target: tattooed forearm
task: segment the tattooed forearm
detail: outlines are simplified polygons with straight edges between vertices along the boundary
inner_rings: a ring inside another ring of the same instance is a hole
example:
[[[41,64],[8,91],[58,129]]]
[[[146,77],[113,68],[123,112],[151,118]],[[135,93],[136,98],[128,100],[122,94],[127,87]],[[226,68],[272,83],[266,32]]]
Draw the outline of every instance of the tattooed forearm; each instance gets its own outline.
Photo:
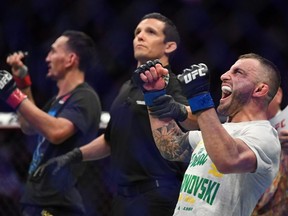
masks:
[[[190,161],[190,160],[192,149],[189,143],[188,138],[188,133],[184,133],[173,120],[167,125],[165,125],[160,128],[156,129],[152,131],[155,142],[161,154],[165,159],[169,160],[186,161]]]

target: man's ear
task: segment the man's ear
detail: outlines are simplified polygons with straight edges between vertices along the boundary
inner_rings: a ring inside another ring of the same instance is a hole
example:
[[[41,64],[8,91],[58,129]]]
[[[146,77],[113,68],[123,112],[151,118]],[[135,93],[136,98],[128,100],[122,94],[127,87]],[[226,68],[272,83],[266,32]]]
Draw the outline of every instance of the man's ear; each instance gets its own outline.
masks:
[[[173,41],[169,42],[166,42],[166,44],[165,53],[169,54],[173,52],[177,49],[177,45],[176,42],[171,42]]]
[[[260,84],[256,87],[254,91],[253,96],[258,97],[262,97],[268,94],[269,90],[269,86],[267,84],[263,83]]]
[[[72,65],[78,64],[78,58],[76,54],[72,52],[68,54],[66,63],[68,67]]]

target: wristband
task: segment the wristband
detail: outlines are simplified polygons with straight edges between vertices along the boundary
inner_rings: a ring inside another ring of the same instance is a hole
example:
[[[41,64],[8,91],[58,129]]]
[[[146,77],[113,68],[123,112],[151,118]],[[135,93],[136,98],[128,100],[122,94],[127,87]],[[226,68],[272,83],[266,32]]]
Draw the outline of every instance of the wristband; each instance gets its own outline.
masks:
[[[19,89],[23,89],[27,87],[31,86],[32,82],[31,81],[30,75],[28,73],[25,77],[21,78],[17,76],[13,75],[13,79],[14,79],[16,84]]]
[[[161,89],[163,90],[149,92],[145,92],[144,95],[144,100],[146,105],[148,106],[152,106],[153,104],[154,99],[158,98],[158,97],[166,94],[166,89]]]
[[[188,99],[188,102],[192,111],[194,114],[199,111],[214,107],[214,103],[212,98],[209,92],[205,92],[203,93],[198,95],[193,97],[193,98]]]
[[[15,81],[18,88],[23,89],[27,87],[31,86],[32,83],[31,80],[30,76],[28,72],[28,68],[24,65],[18,69],[19,71],[19,75],[17,76],[13,75],[13,77]]]
[[[17,109],[20,104],[27,98],[27,95],[23,94],[17,87],[9,96],[6,101],[13,109]]]

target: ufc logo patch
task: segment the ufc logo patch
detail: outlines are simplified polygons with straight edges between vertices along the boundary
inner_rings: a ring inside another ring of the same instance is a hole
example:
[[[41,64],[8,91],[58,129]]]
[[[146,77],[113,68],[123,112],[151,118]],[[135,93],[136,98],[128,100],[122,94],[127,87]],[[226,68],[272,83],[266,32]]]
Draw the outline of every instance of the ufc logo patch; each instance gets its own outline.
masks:
[[[207,72],[208,72],[207,67],[205,64],[200,63],[199,65],[192,65],[192,69],[186,69],[192,72],[189,73],[184,75],[183,77],[185,84],[186,84],[192,81],[193,80],[195,80],[198,76],[201,77],[206,76]]]
[[[0,89],[3,89],[7,83],[11,80],[13,79],[11,78],[13,78],[11,74],[7,73],[5,73],[2,77],[0,81]]]

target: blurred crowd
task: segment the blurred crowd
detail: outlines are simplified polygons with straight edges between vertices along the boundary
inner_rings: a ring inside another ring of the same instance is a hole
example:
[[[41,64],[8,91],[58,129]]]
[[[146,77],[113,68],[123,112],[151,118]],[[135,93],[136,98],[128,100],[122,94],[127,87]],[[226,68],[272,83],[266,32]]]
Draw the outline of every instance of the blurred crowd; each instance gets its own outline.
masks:
[[[41,106],[55,91],[48,81],[44,80],[47,69],[44,60],[50,45],[57,35],[67,29],[81,30],[92,36],[97,43],[100,60],[98,66],[98,74],[90,73],[87,78],[100,95],[102,102],[103,110],[108,110],[113,99],[117,93],[121,84],[130,76],[130,69],[135,67],[136,63],[133,58],[132,43],[134,26],[143,14],[155,11],[168,15],[175,23],[180,33],[182,42],[172,61],[175,72],[179,71],[193,63],[204,62],[212,69],[212,78],[219,80],[220,74],[227,70],[229,66],[238,55],[249,52],[256,52],[272,60],[282,72],[283,84],[287,83],[287,71],[288,45],[286,41],[288,36],[288,17],[286,13],[287,1],[280,1],[264,0],[260,2],[248,1],[249,0],[233,2],[226,0],[221,1],[209,0],[181,0],[173,1],[155,0],[140,1],[125,0],[120,2],[112,0],[46,0],[42,1],[32,0],[6,0],[1,2],[0,27],[0,68],[9,69],[5,61],[7,55],[17,50],[23,50],[29,52],[26,62],[29,66],[31,76],[33,81],[36,101]],[[220,82],[215,82],[211,85],[213,97],[217,102],[220,96],[219,87]],[[0,110],[10,110],[2,102]],[[285,94],[283,103],[286,103],[287,99]],[[286,86],[283,86],[285,92]]]

